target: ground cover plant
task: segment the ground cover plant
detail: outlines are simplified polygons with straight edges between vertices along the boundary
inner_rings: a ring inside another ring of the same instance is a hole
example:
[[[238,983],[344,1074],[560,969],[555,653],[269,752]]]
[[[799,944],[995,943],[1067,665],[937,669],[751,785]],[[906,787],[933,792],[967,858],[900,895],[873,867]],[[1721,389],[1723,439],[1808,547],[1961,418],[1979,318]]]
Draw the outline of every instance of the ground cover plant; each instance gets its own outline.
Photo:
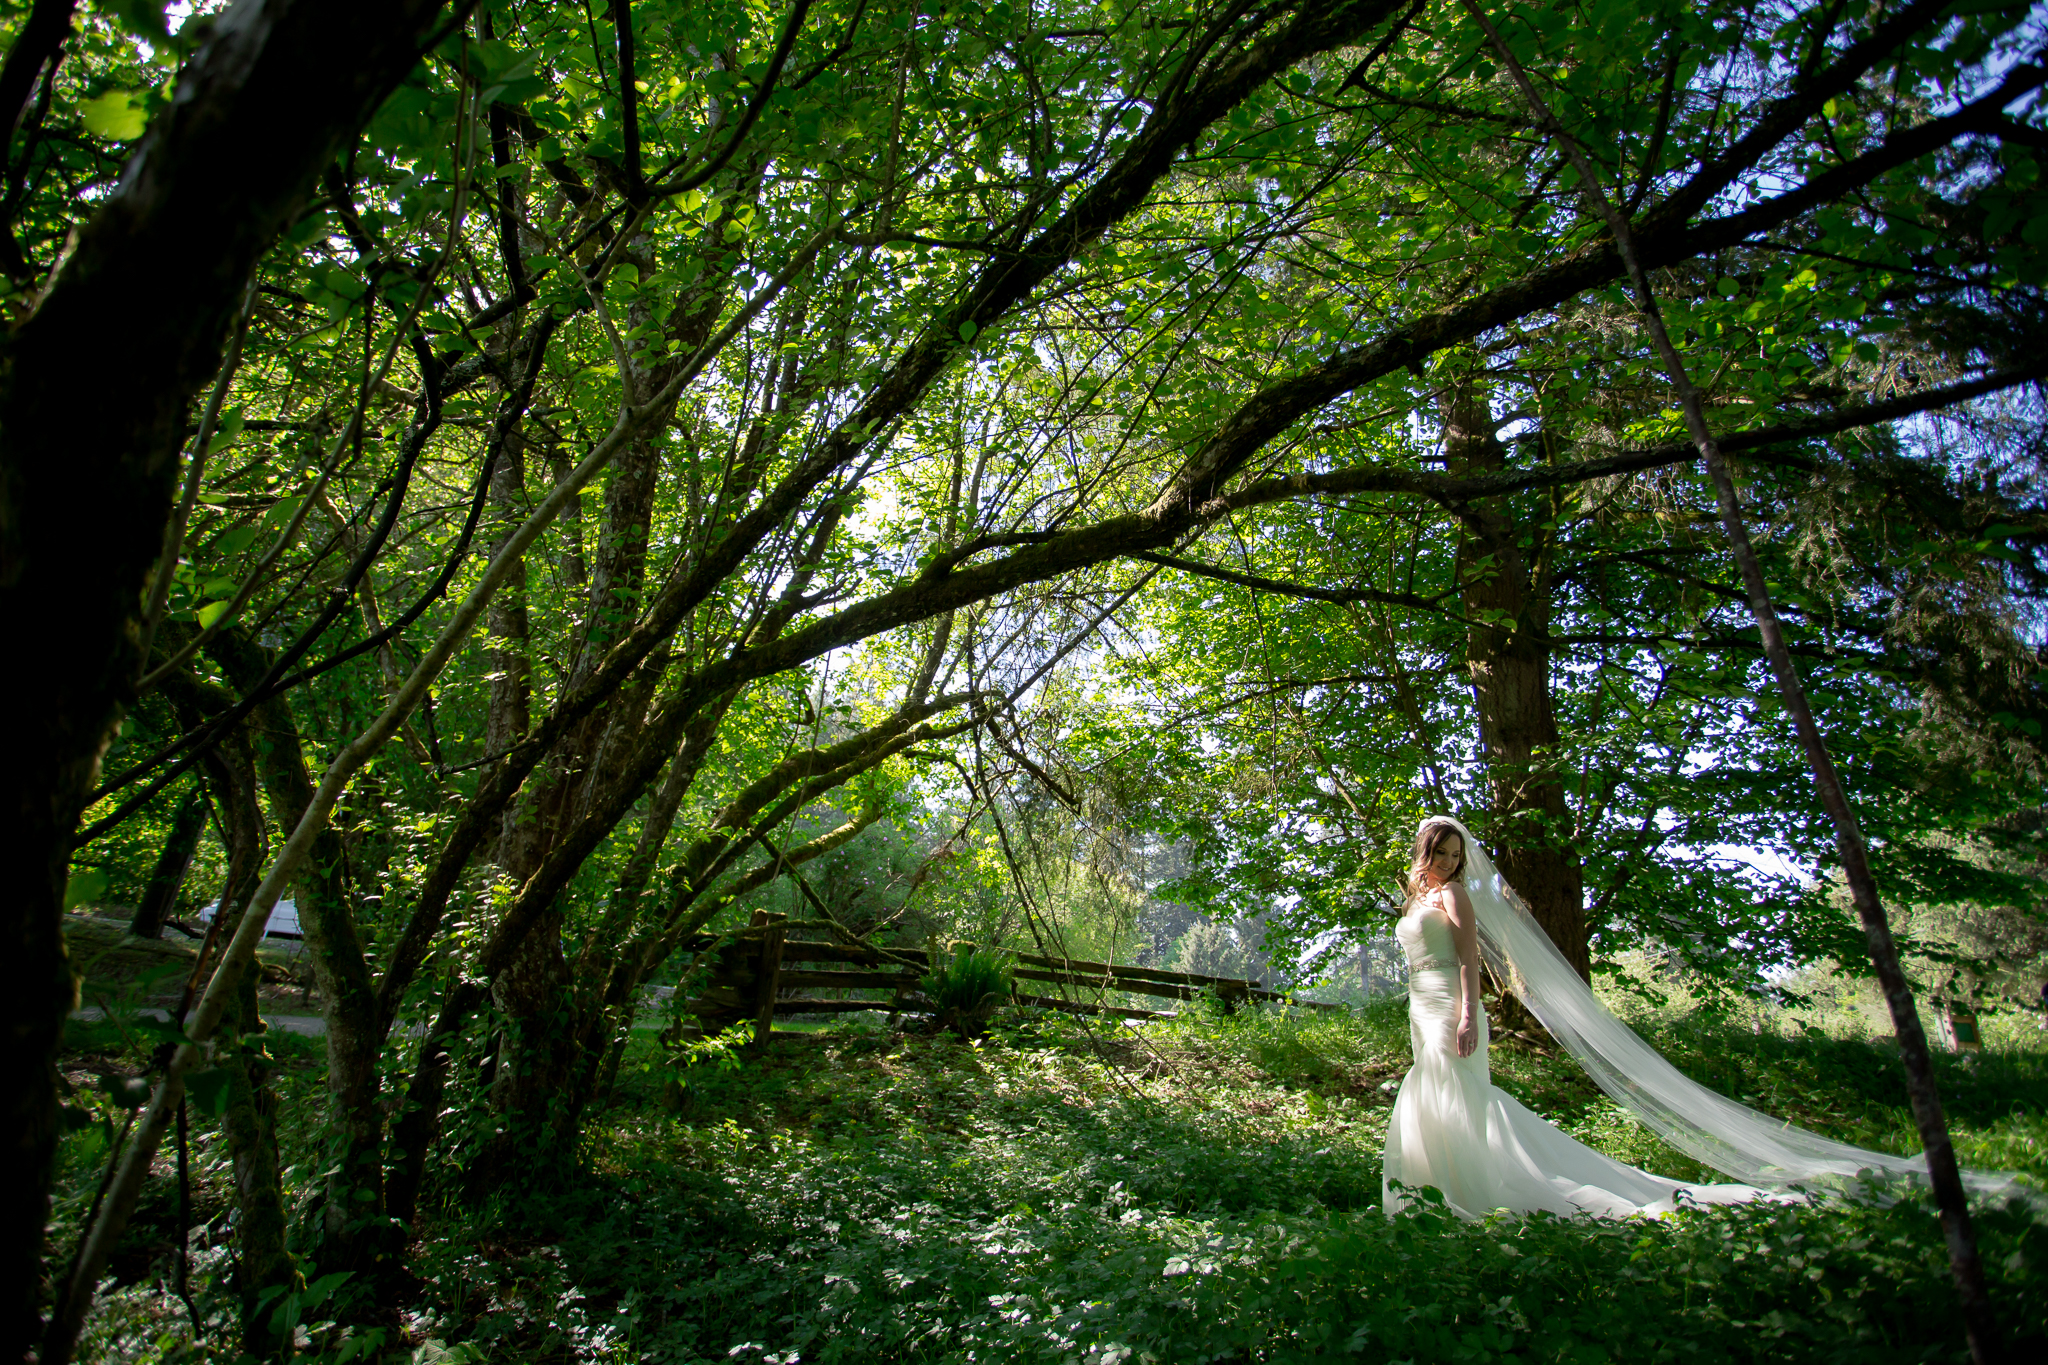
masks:
[[[644,1029],[628,1054],[609,1107],[593,1120],[577,1165],[478,1207],[441,1188],[411,1264],[420,1292],[399,1323],[413,1358],[483,1361],[1595,1361],[1950,1361],[1964,1358],[1936,1219],[1919,1198],[1884,1207],[1755,1205],[1609,1223],[1503,1218],[1467,1225],[1430,1206],[1390,1222],[1379,1211],[1379,1154],[1394,1083],[1408,1064],[1404,999],[1392,995],[1343,1016],[1191,1009],[1182,1020],[1132,1029],[1007,1010],[972,1044],[941,1028],[902,1033],[859,1021],[778,1034],[766,1052],[669,1052]],[[1645,1028],[1690,1074],[1836,1137],[1891,1148],[1909,1131],[1895,1062],[1881,1045],[1673,1010]],[[2048,1049],[2033,1047],[1944,1060],[1942,1078],[1965,1163],[2019,1170],[2048,1188]],[[1493,1052],[1496,1080],[1579,1137],[1622,1159],[1682,1178],[1709,1175],[1631,1122],[1566,1059],[1513,1043]],[[2006,1330],[2018,1352],[2048,1344],[2048,1228],[2023,1212],[1984,1211],[1979,1226]],[[183,1312],[136,1250],[96,1318],[94,1346],[105,1360],[195,1359]],[[343,1331],[308,1334],[308,1359],[342,1354]],[[215,1332],[232,1331],[221,1275],[209,1294]],[[293,1096],[313,1088],[304,1061],[286,1061]],[[94,1172],[81,1160],[71,1180],[82,1191]]]

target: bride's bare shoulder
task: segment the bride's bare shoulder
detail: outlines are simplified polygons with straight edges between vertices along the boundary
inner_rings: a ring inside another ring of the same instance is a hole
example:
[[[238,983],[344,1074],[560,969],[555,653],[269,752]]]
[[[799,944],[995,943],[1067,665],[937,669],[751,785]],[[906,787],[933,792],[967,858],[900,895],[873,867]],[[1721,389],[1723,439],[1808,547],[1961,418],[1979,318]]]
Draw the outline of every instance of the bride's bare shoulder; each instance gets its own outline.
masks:
[[[1463,881],[1453,881],[1444,885],[1437,894],[1439,904],[1461,922],[1468,920],[1472,913],[1472,903]]]
[[[1404,913],[1404,918],[1418,917],[1433,913],[1442,913],[1454,919],[1463,919],[1471,914],[1470,900],[1462,883],[1454,882],[1437,887],[1410,899]]]

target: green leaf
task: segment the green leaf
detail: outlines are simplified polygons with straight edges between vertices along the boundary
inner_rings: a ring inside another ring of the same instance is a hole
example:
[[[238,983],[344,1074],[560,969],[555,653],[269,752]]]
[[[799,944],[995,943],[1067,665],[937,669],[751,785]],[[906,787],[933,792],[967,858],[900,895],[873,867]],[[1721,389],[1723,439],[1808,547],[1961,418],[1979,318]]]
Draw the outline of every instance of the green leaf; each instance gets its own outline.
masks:
[[[353,1272],[345,1270],[331,1273],[321,1276],[308,1285],[302,1296],[302,1304],[308,1308],[317,1307],[329,1297],[333,1291],[350,1278]]]
[[[97,136],[117,141],[127,141],[140,137],[146,126],[147,117],[138,92],[115,90],[87,102],[81,108],[81,116],[88,131]]]
[[[137,1016],[132,1023],[137,1031],[174,1044],[182,1044],[191,1041],[181,1025],[169,1018],[146,1012]]]
[[[972,342],[980,329],[978,324],[972,318],[959,323],[958,331],[963,342]]]
[[[232,604],[230,600],[221,600],[207,603],[199,608],[197,614],[198,622],[202,628],[210,627],[224,615]]]
[[[287,497],[282,499],[262,515],[261,521],[264,526],[280,532],[286,527],[297,512],[301,501],[299,497]]]
[[[231,1074],[226,1068],[216,1067],[192,1073],[186,1078],[187,1092],[200,1112],[207,1116],[218,1117],[224,1114],[227,1104]]]
[[[315,280],[324,288],[352,302],[361,299],[368,289],[367,283],[357,277],[351,272],[339,266],[327,266],[316,269],[313,273]]]
[[[215,453],[231,444],[245,429],[245,413],[243,405],[236,405],[223,413],[208,446],[208,454]],[[206,500],[203,494],[201,500]]]
[[[214,553],[224,556],[229,556],[241,553],[256,541],[260,533],[260,527],[253,525],[246,525],[231,529],[221,535],[212,548]]]
[[[72,871],[67,883],[64,901],[66,909],[94,902],[105,893],[110,878],[105,871],[95,868],[79,868]]]
[[[130,1077],[108,1074],[100,1077],[100,1087],[109,1097],[117,1107],[127,1110],[140,1109],[149,1102],[152,1087],[145,1077]]]
[[[108,0],[104,7],[113,12],[127,31],[143,38],[159,42],[170,38],[165,17],[166,4],[161,0]]]

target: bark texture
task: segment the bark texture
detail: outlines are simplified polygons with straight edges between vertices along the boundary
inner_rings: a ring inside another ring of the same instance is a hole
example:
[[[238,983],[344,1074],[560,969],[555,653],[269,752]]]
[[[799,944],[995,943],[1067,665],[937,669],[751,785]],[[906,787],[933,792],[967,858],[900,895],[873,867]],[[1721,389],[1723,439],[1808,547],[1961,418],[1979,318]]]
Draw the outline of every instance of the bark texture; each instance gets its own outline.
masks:
[[[246,972],[238,984],[222,1029],[218,1064],[228,1075],[223,1129],[233,1166],[237,1279],[246,1345],[261,1357],[274,1345],[265,1335],[256,1306],[263,1289],[293,1284],[297,1273],[286,1245],[285,1206],[275,1136],[275,1097],[269,1086],[270,1059],[262,1044],[256,989],[258,973]],[[210,786],[218,795],[230,866],[216,910],[223,934],[232,932],[260,880],[269,840],[258,793],[256,746],[247,725],[237,725],[204,760]],[[169,688],[183,723],[190,727],[226,710],[233,699],[180,673]]]
[[[401,1225],[410,1225],[415,1218],[425,1181],[428,1158],[438,1140],[442,1099],[453,1068],[452,1050],[470,1012],[483,1000],[483,988],[472,983],[458,982],[450,987],[440,1011],[422,1041],[419,1056],[400,1117],[393,1127],[390,1173],[385,1192],[388,1216]]]
[[[258,1014],[255,972],[244,973],[221,1033],[222,1067],[227,1073],[227,1105],[222,1126],[232,1160],[236,1205],[236,1285],[241,1305],[244,1347],[260,1359],[273,1355],[282,1344],[269,1329],[270,1307],[264,1303],[264,1290],[297,1288],[296,1260],[286,1247],[287,1223],[276,1134],[276,1097],[269,1084],[273,1061],[262,1044],[263,1026]]]
[[[1583,978],[1591,979],[1581,859],[1572,844],[1572,823],[1557,762],[1559,735],[1550,684],[1551,567],[1544,532],[1519,525],[1508,498],[1494,498],[1470,503],[1464,510],[1465,534],[1458,557],[1463,609],[1469,620],[1466,660],[1479,721],[1491,800],[1493,853],[1501,870],[1561,952]],[[1468,476],[1502,472],[1507,465],[1484,388],[1476,383],[1461,383],[1446,403],[1446,453],[1452,472]]]
[[[570,1137],[581,1111],[584,1050],[592,1031],[579,1017],[573,992],[573,973],[563,947],[564,916],[553,906],[543,913],[491,987],[493,1003],[505,1020],[491,1086],[491,1100],[506,1119],[479,1159],[472,1179],[489,1187]],[[659,653],[621,689],[562,736],[549,763],[508,822],[499,844],[499,865],[522,887],[547,863],[559,836],[595,803],[618,765],[617,755],[637,741],[666,656]],[[630,442],[609,470],[598,539],[591,565],[587,602],[565,687],[583,687],[638,618],[644,591],[648,548],[662,462],[662,446],[650,437]],[[726,291],[707,288],[678,308],[665,333],[679,354],[690,354],[708,338]],[[679,368],[671,361],[652,369],[632,365],[627,380],[636,395],[659,391]],[[653,269],[652,245],[642,237],[628,243],[621,257],[645,274]],[[628,317],[634,329],[659,325],[644,301],[635,300]],[[515,736],[506,725],[506,743],[527,733],[523,714]]]
[[[492,656],[492,676],[484,748],[486,754],[502,753],[525,734],[530,724],[531,690],[531,664],[525,566],[523,561],[494,597],[486,618]],[[525,440],[516,433],[507,440],[492,473],[490,496],[494,533],[488,554],[494,558],[524,518]]]
[[[378,1065],[382,1042],[374,989],[343,872],[344,849],[340,831],[330,824],[321,831],[297,888],[299,912],[326,1029],[328,1093],[326,1183],[319,1215],[319,1266],[328,1271],[346,1269],[378,1281],[397,1268],[403,1241],[384,1211],[382,1153],[384,1126]],[[314,789],[296,720],[283,696],[262,703],[254,715],[260,773],[273,816],[286,831],[295,826],[312,801]],[[269,654],[240,630],[220,636],[209,651],[235,686],[246,691],[260,682],[271,661]]]
[[[317,177],[415,63],[445,7],[440,0],[242,0],[222,15],[181,78],[176,98],[141,142],[119,185],[83,225],[50,287],[0,345],[0,622],[11,639],[34,642],[39,666],[15,674],[18,725],[0,779],[0,877],[12,890],[0,912],[0,1022],[0,1135],[11,1176],[0,1199],[0,1357],[19,1359],[39,1333],[36,1299],[58,1108],[52,1054],[75,991],[58,924],[73,832],[138,673],[141,599],[146,576],[163,540],[188,405],[219,367],[227,333],[254,263],[304,207]]]
[[[185,881],[205,827],[208,803],[203,791],[195,789],[180,807],[130,924],[130,932],[138,937],[154,939],[160,937]]]

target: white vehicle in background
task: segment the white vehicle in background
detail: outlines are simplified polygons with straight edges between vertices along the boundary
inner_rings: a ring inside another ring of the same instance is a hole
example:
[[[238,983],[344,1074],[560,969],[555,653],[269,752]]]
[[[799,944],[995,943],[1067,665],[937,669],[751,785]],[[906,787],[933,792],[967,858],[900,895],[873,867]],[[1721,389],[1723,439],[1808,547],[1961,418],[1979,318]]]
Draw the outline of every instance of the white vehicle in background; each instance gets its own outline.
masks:
[[[287,899],[278,902],[267,923],[265,937],[302,942],[303,935],[295,902]],[[201,908],[196,917],[201,925],[211,925],[220,903],[216,900]]]

